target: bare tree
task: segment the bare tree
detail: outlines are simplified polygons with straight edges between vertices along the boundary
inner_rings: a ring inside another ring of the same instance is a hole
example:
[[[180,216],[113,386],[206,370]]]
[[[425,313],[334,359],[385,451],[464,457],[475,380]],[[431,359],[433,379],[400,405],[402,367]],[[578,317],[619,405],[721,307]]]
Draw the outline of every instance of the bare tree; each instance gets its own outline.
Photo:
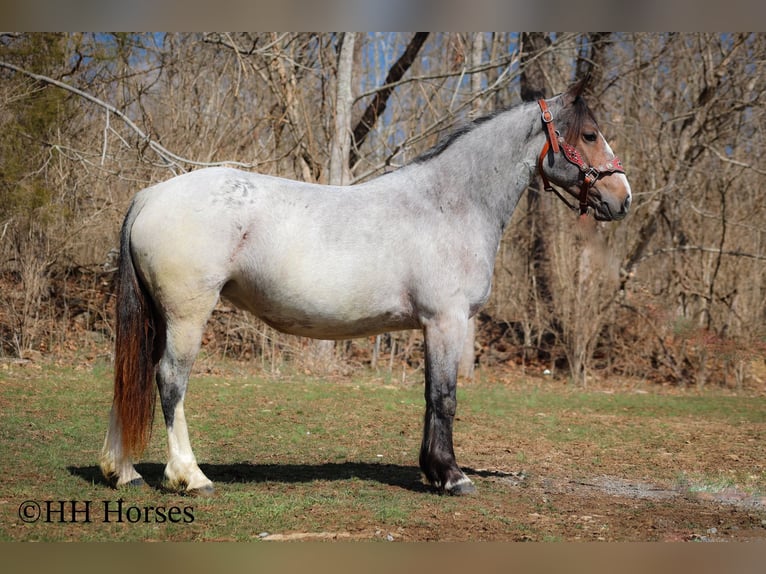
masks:
[[[374,126],[387,107],[388,101],[396,86],[413,64],[428,36],[428,32],[420,32],[414,34],[404,51],[390,69],[382,86],[377,89],[353,131],[349,162],[349,166],[354,166],[359,158],[358,150],[363,143]]]
[[[348,161],[351,145],[351,116],[353,101],[352,81],[353,73],[355,33],[345,33],[342,37],[338,59],[336,86],[334,130],[331,148],[329,183],[333,185],[343,185],[350,182],[350,171]]]
[[[475,350],[476,320],[474,316],[469,320],[466,337],[458,368],[458,372],[460,376],[472,379],[474,375],[474,368],[476,355]],[[476,72],[471,75],[471,92],[474,97],[472,105],[472,113],[475,117],[479,115],[483,108],[481,96],[483,89],[483,74],[480,72]],[[483,62],[484,46],[484,33],[474,33],[472,37],[471,47],[470,62],[471,69],[478,70]]]
[[[343,185],[350,182],[350,171],[348,163],[349,153],[351,146],[351,115],[353,100],[352,80],[353,76],[355,33],[345,33],[341,35],[338,57],[336,80],[334,114],[334,128],[332,136],[328,183],[332,185]],[[320,368],[327,370],[332,360],[335,342],[326,340],[321,340],[313,343],[313,352]]]

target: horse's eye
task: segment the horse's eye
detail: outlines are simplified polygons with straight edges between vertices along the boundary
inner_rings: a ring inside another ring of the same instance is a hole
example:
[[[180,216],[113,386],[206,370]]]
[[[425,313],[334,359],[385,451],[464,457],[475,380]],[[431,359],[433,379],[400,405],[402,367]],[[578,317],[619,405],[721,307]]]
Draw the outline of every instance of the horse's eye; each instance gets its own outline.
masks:
[[[583,132],[583,137],[586,141],[591,142],[595,142],[597,139],[597,134],[593,132],[585,132],[584,134]]]

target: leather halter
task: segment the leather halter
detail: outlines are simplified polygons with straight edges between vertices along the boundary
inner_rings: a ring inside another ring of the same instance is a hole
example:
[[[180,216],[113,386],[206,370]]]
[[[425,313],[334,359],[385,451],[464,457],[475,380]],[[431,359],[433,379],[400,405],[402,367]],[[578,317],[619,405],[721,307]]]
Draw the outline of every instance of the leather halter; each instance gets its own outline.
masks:
[[[620,160],[616,155],[602,166],[595,167],[588,164],[574,146],[567,143],[555,129],[553,122],[553,117],[544,99],[539,99],[538,104],[541,110],[542,121],[546,134],[546,141],[543,147],[538,160],[538,167],[545,191],[552,191],[569,207],[573,210],[579,210],[570,201],[551,185],[543,169],[543,161],[551,149],[554,154],[558,153],[560,148],[567,160],[579,168],[583,177],[578,198],[580,215],[586,215],[588,210],[587,198],[590,188],[594,186],[597,180],[604,176],[614,173],[625,173]]]

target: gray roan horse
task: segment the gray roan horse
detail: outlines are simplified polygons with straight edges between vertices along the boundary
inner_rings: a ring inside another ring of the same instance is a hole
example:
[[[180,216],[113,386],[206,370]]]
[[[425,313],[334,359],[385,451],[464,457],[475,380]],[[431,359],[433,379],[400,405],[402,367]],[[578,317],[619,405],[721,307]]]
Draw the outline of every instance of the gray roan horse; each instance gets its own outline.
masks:
[[[342,187],[311,184],[224,168],[199,169],[145,189],[135,196],[122,226],[117,307],[114,398],[100,465],[111,484],[144,484],[134,465],[148,442],[157,385],[168,436],[169,459],[165,468],[165,486],[204,495],[213,493],[213,483],[201,472],[191,448],[184,411],[185,391],[206,323],[221,295],[284,333],[324,339],[346,339],[397,330],[422,328],[425,339],[425,420],[419,464],[428,481],[440,492],[463,494],[474,491],[473,482],[458,468],[453,449],[457,367],[469,320],[489,298],[495,258],[504,229],[526,187],[538,173],[580,202],[580,211],[603,221],[623,219],[629,210],[632,194],[625,174],[581,96],[583,81],[554,98],[520,105],[476,120],[406,166],[363,183]]]

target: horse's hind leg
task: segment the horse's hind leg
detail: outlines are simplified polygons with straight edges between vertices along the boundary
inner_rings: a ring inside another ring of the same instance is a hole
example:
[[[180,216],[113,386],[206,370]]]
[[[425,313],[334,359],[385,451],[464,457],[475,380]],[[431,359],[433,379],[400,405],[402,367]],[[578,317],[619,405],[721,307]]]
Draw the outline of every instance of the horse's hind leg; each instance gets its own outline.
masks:
[[[109,424],[100,459],[100,465],[103,474],[106,478],[108,483],[115,487],[130,486],[145,486],[145,481],[135,468],[135,461],[123,451],[121,429],[114,405],[110,412]]]
[[[472,481],[458,468],[453,448],[453,421],[457,407],[456,393],[458,364],[467,328],[467,318],[457,315],[448,315],[428,322],[425,327],[426,359],[426,384],[425,389],[426,407],[423,436],[420,455],[420,466],[426,477],[435,487],[450,494],[469,494],[475,490]]]
[[[165,470],[165,484],[169,489],[184,490],[189,494],[210,495],[214,492],[213,484],[199,468],[191,447],[184,410],[184,400],[189,377],[194,361],[199,350],[205,324],[215,302],[214,300],[209,310],[193,314],[182,319],[172,319],[168,321],[166,346],[158,366],[157,381],[164,418],[168,435],[168,460]]]

